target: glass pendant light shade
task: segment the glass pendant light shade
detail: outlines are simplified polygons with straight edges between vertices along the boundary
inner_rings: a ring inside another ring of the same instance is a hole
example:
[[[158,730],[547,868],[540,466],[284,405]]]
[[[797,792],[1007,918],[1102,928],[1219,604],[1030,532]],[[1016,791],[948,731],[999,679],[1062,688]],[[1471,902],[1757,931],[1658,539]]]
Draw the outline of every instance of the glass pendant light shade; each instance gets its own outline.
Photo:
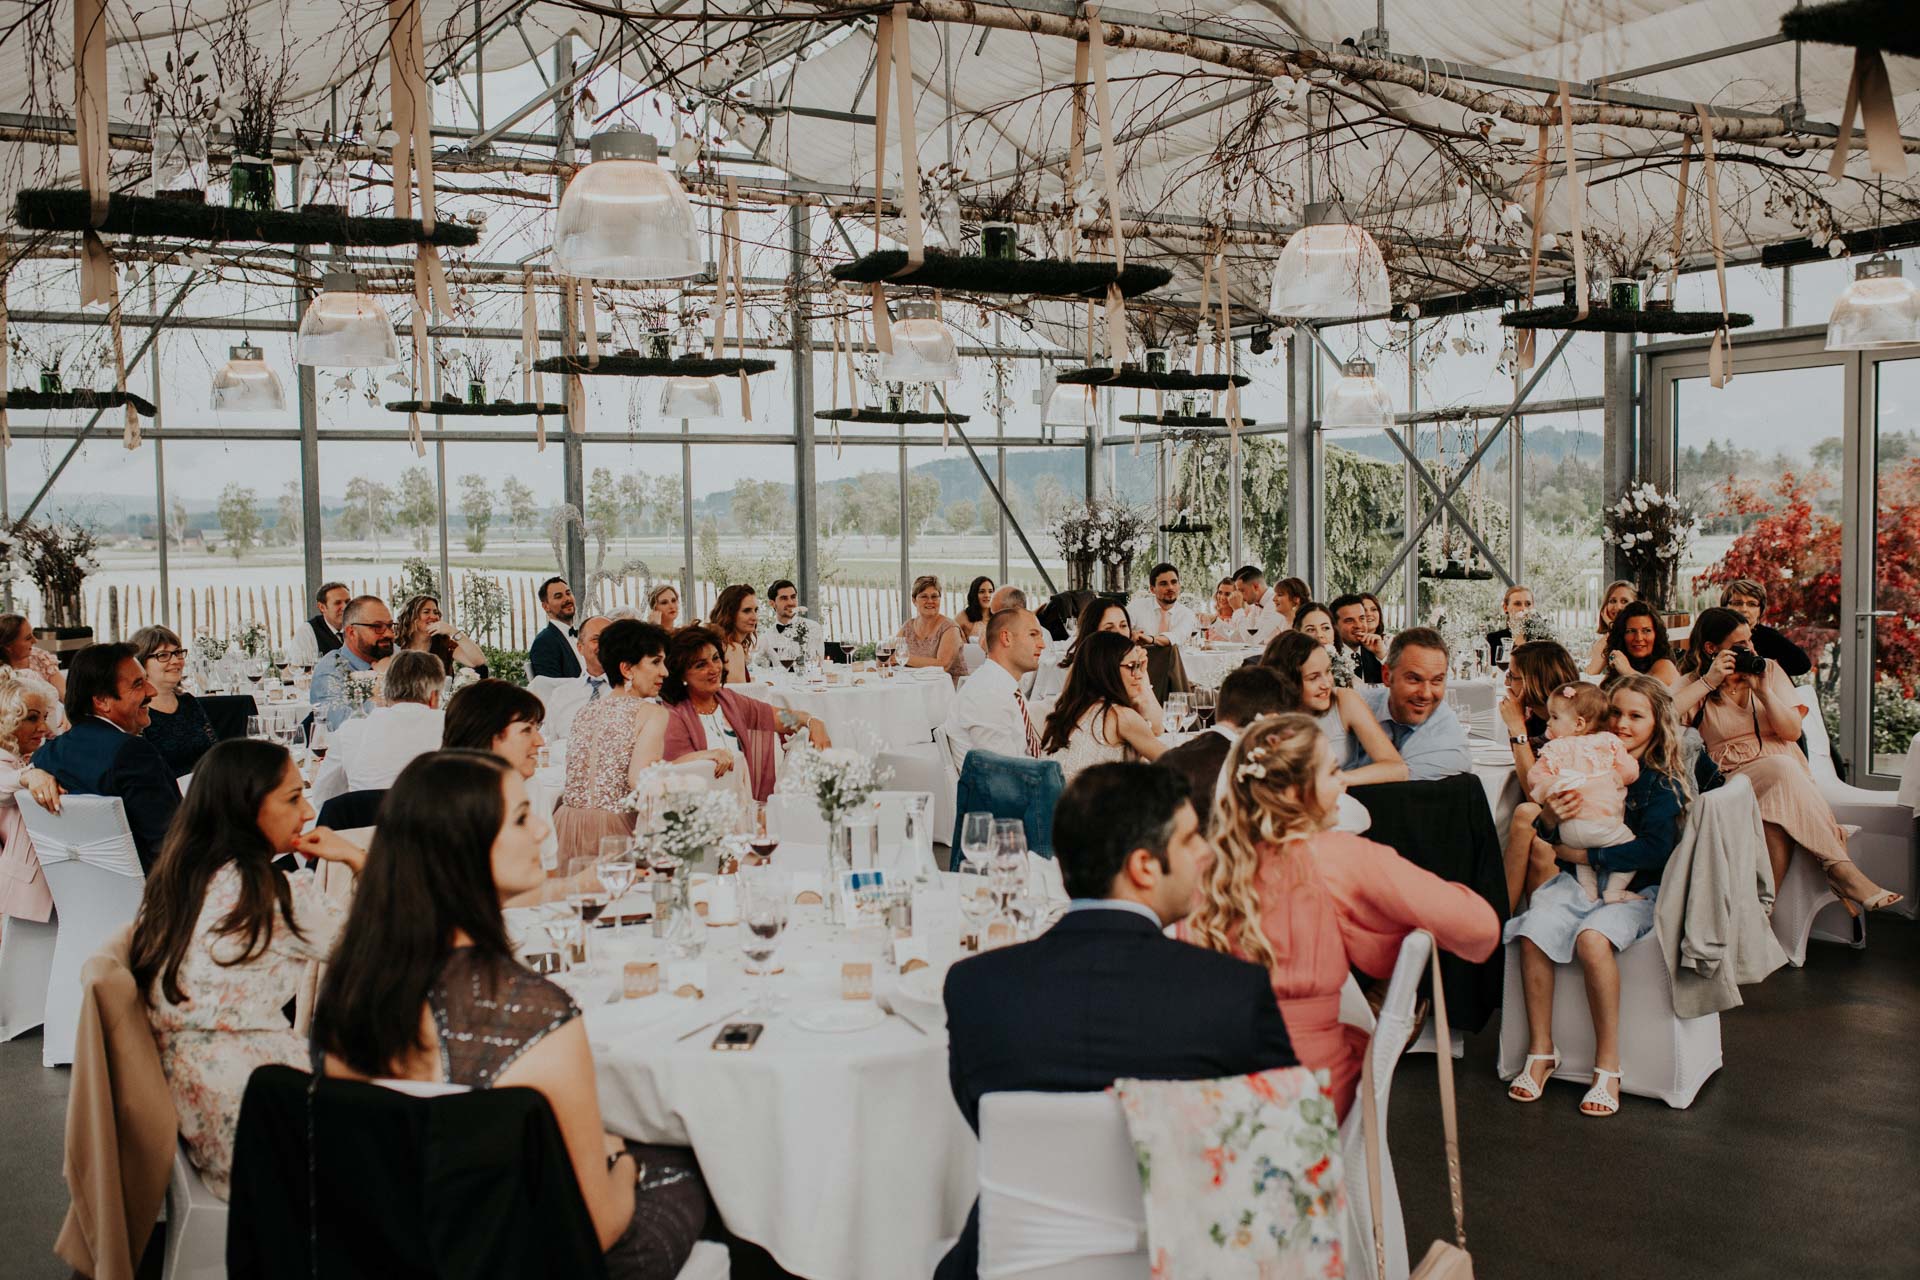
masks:
[[[1088,385],[1069,383],[1056,383],[1048,399],[1043,416],[1043,426],[1051,427],[1090,428],[1097,421],[1095,389]]]
[[[1335,202],[1309,204],[1303,228],[1288,239],[1272,278],[1269,310],[1272,315],[1316,319],[1344,319],[1384,313],[1390,308],[1391,296],[1386,267],[1377,243],[1365,229],[1351,223],[1345,211]]]
[[[1877,254],[1856,266],[1856,278],[1837,300],[1830,314],[1826,350],[1880,349],[1920,343],[1920,289],[1903,277],[1900,261]]]
[[[364,283],[353,273],[328,271],[323,278],[322,292],[313,300],[302,319],[297,339],[296,360],[298,364],[321,367],[363,368],[394,366],[402,363],[401,349],[390,319],[378,301],[365,291]]]
[[[283,384],[272,368],[265,363],[261,349],[250,345],[230,347],[230,360],[214,373],[212,381],[212,408],[221,411],[244,412],[280,411],[286,407]]]
[[[719,378],[710,377],[676,376],[667,379],[661,398],[661,412],[663,417],[670,419],[716,419],[724,416]]]
[[[679,181],[657,163],[658,144],[651,135],[625,128],[596,133],[590,141],[591,162],[574,176],[564,192],[557,215],[552,261],[556,273],[575,277],[631,281],[680,279],[697,275],[704,269],[691,204]]]
[[[1356,357],[1343,365],[1343,375],[1330,390],[1325,405],[1321,424],[1324,431],[1370,431],[1388,429],[1394,426],[1394,409],[1386,388],[1375,378],[1375,367],[1371,361]]]
[[[917,300],[897,303],[898,317],[889,325],[893,352],[882,356],[881,375],[884,380],[908,382],[941,382],[959,379],[959,370],[955,339],[940,317],[938,307],[934,302]]]

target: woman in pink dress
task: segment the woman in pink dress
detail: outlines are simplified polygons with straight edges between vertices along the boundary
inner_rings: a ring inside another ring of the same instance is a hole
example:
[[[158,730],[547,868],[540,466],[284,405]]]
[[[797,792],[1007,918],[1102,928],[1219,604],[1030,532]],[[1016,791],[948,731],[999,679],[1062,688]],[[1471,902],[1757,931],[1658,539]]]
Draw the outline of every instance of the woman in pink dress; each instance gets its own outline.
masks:
[[[776,741],[805,727],[816,747],[830,746],[825,725],[815,717],[804,717],[724,687],[725,671],[721,637],[710,628],[695,626],[674,633],[667,649],[667,675],[659,693],[668,713],[664,742],[664,758],[672,763],[691,757],[713,759],[717,777],[729,770],[735,752],[746,760],[750,792],[757,802],[771,795],[776,781]]]
[[[47,691],[36,681],[19,678],[11,667],[0,666],[0,915],[42,923],[49,921],[53,905],[49,890],[18,807],[17,794],[25,789],[44,807],[58,813],[60,788],[51,775],[27,763],[36,749],[50,735],[52,707]]]
[[[1465,885],[1451,883],[1407,861],[1387,846],[1329,828],[1345,786],[1320,727],[1307,715],[1289,714],[1261,719],[1245,731],[1223,765],[1227,788],[1215,808],[1218,855],[1202,886],[1197,907],[1180,928],[1187,941],[1265,965],[1301,1064],[1331,1073],[1329,1092],[1342,1118],[1353,1101],[1368,1035],[1339,1021],[1340,993],[1351,967],[1384,978],[1393,972],[1402,938],[1416,929],[1430,930],[1441,948],[1477,963],[1490,956],[1501,935],[1495,908]]]
[[[909,667],[940,667],[956,681],[967,674],[962,654],[966,636],[959,626],[941,612],[941,583],[934,575],[921,575],[912,584],[911,598],[917,612],[902,624],[895,636],[906,644],[906,657],[896,659],[901,665]]]

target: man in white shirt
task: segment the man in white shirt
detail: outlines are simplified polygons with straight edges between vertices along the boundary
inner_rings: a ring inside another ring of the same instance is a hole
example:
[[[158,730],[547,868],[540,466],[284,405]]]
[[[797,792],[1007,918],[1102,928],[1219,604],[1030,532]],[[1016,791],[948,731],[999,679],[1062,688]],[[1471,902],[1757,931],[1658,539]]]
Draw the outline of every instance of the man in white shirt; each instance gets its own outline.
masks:
[[[1031,610],[1004,610],[990,616],[985,629],[986,661],[960,684],[944,727],[950,756],[957,768],[968,751],[978,748],[1004,755],[1039,757],[1039,738],[1019,689],[1021,678],[1036,669],[1047,646],[1048,635]]]
[[[554,741],[569,738],[572,721],[583,706],[609,694],[610,687],[599,653],[599,636],[612,623],[609,618],[596,615],[580,622],[577,629],[582,672],[577,678],[558,680],[542,680],[534,691],[541,698],[547,712],[541,726],[544,737]]]
[[[1136,643],[1163,646],[1183,644],[1199,627],[1198,619],[1192,610],[1179,601],[1181,586],[1178,572],[1174,565],[1164,562],[1154,566],[1150,572],[1151,597],[1132,601],[1127,610]]]
[[[1265,585],[1263,570],[1254,565],[1246,565],[1233,575],[1244,606],[1235,614],[1233,621],[1236,628],[1245,639],[1260,643],[1287,624],[1274,606],[1273,594]]]
[[[395,654],[382,683],[383,704],[372,709],[365,717],[348,719],[332,736],[328,765],[338,762],[344,769],[348,791],[388,789],[401,771],[418,756],[441,749],[445,714],[440,708],[446,673],[440,659],[428,652],[409,650]]]
[[[773,647],[778,639],[793,642],[787,654],[799,660],[824,654],[824,636],[817,634],[821,629],[802,615],[795,583],[781,578],[768,587],[768,597],[773,613],[772,621],[761,625],[757,631],[756,648],[770,660],[778,660]]]
[[[326,653],[344,646],[344,616],[351,593],[343,583],[329,582],[322,585],[316,596],[317,614],[292,630],[287,647],[289,655],[294,662],[310,666]]]

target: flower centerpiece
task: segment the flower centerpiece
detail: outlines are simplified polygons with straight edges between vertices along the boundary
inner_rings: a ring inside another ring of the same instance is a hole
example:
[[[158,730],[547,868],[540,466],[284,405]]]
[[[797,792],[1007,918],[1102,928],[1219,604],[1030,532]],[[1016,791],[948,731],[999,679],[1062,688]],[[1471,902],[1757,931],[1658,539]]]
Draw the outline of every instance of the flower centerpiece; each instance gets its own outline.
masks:
[[[891,771],[860,752],[845,747],[817,748],[803,742],[791,752],[779,788],[782,793],[809,797],[828,826],[829,896],[834,923],[842,922],[845,910],[837,895],[840,873],[852,870],[852,846],[848,818],[867,807],[874,796],[891,777]]]
[[[41,523],[21,522],[14,525],[5,548],[10,565],[17,565],[40,592],[44,627],[55,632],[83,627],[81,589],[85,577],[96,565],[94,553],[97,544],[94,532],[76,521],[68,519]]]
[[[343,685],[344,696],[353,716],[364,716],[369,708],[377,702],[380,690],[380,674],[373,671],[347,671]]]
[[[704,860],[709,851],[719,848],[734,831],[740,817],[739,800],[733,791],[711,789],[703,779],[675,771],[664,765],[654,765],[643,772],[636,786],[622,801],[622,809],[639,814],[635,837],[656,856],[670,857],[690,865]]]
[[[1667,612],[1679,563],[1691,544],[1699,524],[1692,509],[1648,481],[1632,488],[1605,512],[1605,542],[1619,549],[1621,559],[1633,577],[1639,597],[1657,612]]]
[[[1105,590],[1124,590],[1134,557],[1150,544],[1157,525],[1149,511],[1112,500],[1098,498],[1068,507],[1051,525],[1050,531],[1069,566],[1069,590],[1087,590],[1092,588],[1092,569],[1095,562],[1103,566]]]
[[[271,656],[271,641],[267,626],[262,622],[256,621],[249,624],[234,636],[233,642],[248,658],[264,660]]]

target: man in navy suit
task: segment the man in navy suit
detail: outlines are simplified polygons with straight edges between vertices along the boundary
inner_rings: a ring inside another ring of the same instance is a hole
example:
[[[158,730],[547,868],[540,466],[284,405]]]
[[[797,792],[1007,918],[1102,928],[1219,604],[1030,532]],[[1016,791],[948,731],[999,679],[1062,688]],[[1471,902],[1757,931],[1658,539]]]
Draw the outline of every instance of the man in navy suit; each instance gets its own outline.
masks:
[[[576,679],[583,671],[578,650],[578,635],[574,623],[577,602],[565,578],[551,577],[540,585],[538,598],[550,622],[534,638],[528,654],[527,671],[529,676],[544,676],[562,679]]]
[[[155,746],[141,735],[149,721],[148,705],[155,693],[131,644],[95,644],[76,653],[69,668],[64,706],[72,726],[66,733],[49,740],[34,753],[34,766],[50,774],[68,793],[120,797],[143,870],[150,870],[181,799],[176,778]]]
[[[1079,774],[1062,795],[1054,814],[1054,847],[1072,903],[1067,915],[1037,939],[963,960],[950,969],[944,991],[950,1034],[950,1082],[967,1123],[978,1129],[980,1098],[996,1091],[1098,1092],[1120,1077],[1179,1080],[1224,1078],[1297,1063],[1267,973],[1257,965],[1167,938],[1162,930],[1185,916],[1214,852],[1201,833],[1183,775],[1144,763],[1095,765]],[[978,1271],[978,1206],[936,1273],[937,1280],[972,1278]]]

